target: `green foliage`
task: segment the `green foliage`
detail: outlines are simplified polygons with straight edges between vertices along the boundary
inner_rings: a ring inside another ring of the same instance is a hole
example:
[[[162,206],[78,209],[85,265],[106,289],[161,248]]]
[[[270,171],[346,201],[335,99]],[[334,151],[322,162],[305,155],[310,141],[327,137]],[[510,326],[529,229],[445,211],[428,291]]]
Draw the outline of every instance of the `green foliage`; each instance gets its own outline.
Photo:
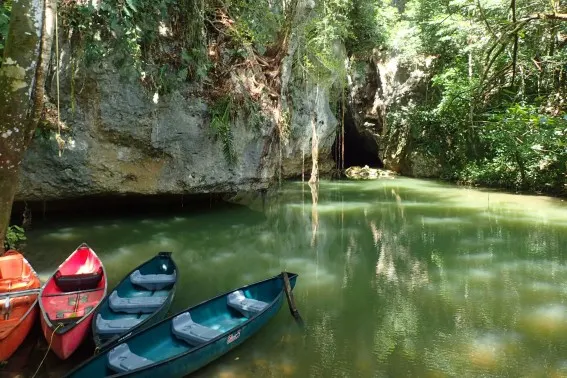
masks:
[[[88,1],[85,6],[74,2],[68,2],[61,6],[62,26],[73,32],[72,42],[78,44],[77,48],[84,51],[80,54],[87,65],[99,63],[104,59],[110,59],[115,66],[119,68],[125,78],[141,77],[151,90],[156,90],[162,93],[170,91],[178,83],[190,79],[203,80],[208,71],[208,61],[203,42],[199,37],[202,31],[204,11],[191,1],[155,0],[103,0],[97,9]]]
[[[361,57],[369,56],[374,47],[384,45],[387,27],[384,21],[390,16],[387,12],[391,9],[380,0],[320,0],[314,2],[315,6],[312,11],[312,15],[304,25],[296,25],[302,35],[299,48],[300,52],[296,66],[302,74],[306,74],[310,81],[330,86],[338,78],[343,78],[346,74],[344,62],[347,56],[355,55]]]
[[[12,249],[16,249],[20,246],[21,242],[26,241],[25,231],[21,226],[13,225],[8,227],[5,238],[4,243],[4,250]]]
[[[224,96],[216,101],[210,109],[211,117],[211,123],[210,125],[216,140],[220,140],[225,158],[229,164],[234,164],[236,161],[236,157],[233,146],[233,137],[231,129],[231,125],[234,121],[237,110],[231,96]]]
[[[260,105],[246,94],[236,93],[231,93],[216,99],[210,107],[211,123],[210,125],[216,140],[221,142],[226,161],[231,165],[236,163],[237,159],[233,145],[233,133],[231,126],[235,124],[238,117],[241,117],[245,125],[258,130],[265,121]]]
[[[346,0],[332,0],[328,1],[318,1],[314,11],[318,16],[311,19],[305,27],[305,37],[303,55],[301,58],[301,65],[313,82],[323,83],[334,78],[338,75],[344,75],[345,70],[344,63],[345,54],[341,50],[341,43],[352,37],[351,30],[351,21],[348,16],[352,9],[352,5],[350,1]]]
[[[374,47],[382,45],[385,41],[385,24],[377,22],[378,18],[384,16],[385,12],[379,10],[389,7],[381,2],[383,1],[353,0],[351,6],[348,16],[350,29],[344,42],[348,55],[354,54],[367,55]]]
[[[389,135],[403,134],[405,128],[409,127],[409,150],[418,150],[436,158],[442,164],[445,178],[476,184],[504,187],[509,189],[566,193],[565,111],[567,72],[565,64],[567,53],[558,39],[567,34],[567,23],[538,19],[523,21],[533,14],[552,14],[558,3],[543,1],[516,0],[516,24],[508,0],[411,0],[398,6],[398,12],[381,6],[377,16],[388,26],[385,35],[385,45],[396,57],[402,68],[426,70],[426,81],[419,91],[411,94],[411,101],[396,102],[387,109]],[[422,61],[428,62],[425,68]]]
[[[51,138],[54,134],[54,133],[50,128],[46,127],[41,127],[45,125],[40,125],[40,127],[37,127],[34,132],[34,137],[38,139],[46,141],[51,139]]]
[[[7,38],[10,18],[12,1],[10,0],[5,0],[0,5],[0,64],[2,63],[3,53],[4,48],[6,39]]]
[[[272,2],[264,0],[260,1],[232,0],[227,2],[227,6],[235,22],[234,27],[229,29],[235,45],[252,45],[261,55],[265,52],[267,47],[275,43],[283,24],[284,19],[280,7]]]
[[[291,112],[287,109],[285,110],[284,110],[281,116],[279,127],[280,133],[280,137],[284,144],[288,142],[291,134]]]
[[[515,104],[501,113],[492,114],[489,121],[481,131],[482,143],[489,149],[481,161],[470,163],[463,172],[462,179],[471,182],[479,182],[485,184],[516,189],[561,193],[565,191],[567,163],[567,115],[557,116],[551,116],[541,113],[539,109],[533,105]]]

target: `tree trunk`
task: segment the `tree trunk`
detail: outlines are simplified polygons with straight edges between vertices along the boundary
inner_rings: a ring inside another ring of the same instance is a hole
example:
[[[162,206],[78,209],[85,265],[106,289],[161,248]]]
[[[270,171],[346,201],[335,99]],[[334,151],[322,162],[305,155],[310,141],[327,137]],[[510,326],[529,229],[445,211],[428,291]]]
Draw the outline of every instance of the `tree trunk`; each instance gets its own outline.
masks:
[[[19,0],[13,4],[8,36],[6,42],[3,63],[0,70],[0,254],[4,252],[4,240],[10,217],[14,196],[17,189],[19,168],[26,150],[32,138],[42,110],[45,79],[53,37],[53,9],[51,0]]]

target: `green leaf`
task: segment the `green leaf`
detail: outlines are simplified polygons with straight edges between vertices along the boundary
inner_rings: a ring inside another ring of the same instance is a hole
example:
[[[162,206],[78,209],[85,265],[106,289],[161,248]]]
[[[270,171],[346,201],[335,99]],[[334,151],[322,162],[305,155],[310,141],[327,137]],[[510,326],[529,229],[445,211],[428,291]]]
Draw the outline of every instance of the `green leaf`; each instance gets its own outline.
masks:
[[[188,73],[188,69],[186,68],[184,68],[180,70],[177,75],[179,80],[181,81],[185,81],[187,78]]]
[[[184,63],[189,64],[191,61],[192,60],[191,57],[185,48],[183,48],[181,54],[182,59]]]
[[[136,0],[126,0],[126,2],[131,9],[135,12],[137,12],[138,11],[136,5]]]

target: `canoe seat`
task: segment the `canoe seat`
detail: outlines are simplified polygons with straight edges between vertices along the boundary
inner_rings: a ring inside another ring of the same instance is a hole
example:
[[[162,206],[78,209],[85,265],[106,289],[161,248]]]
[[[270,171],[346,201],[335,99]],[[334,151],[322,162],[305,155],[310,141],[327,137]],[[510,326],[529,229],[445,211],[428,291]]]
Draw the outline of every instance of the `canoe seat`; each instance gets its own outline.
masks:
[[[148,290],[160,290],[176,282],[176,270],[171,274],[141,274],[140,270],[135,270],[130,276],[130,281],[134,284],[142,287]]]
[[[193,345],[198,345],[209,341],[222,333],[219,331],[194,322],[188,312],[186,312],[173,318],[172,323],[172,331],[175,336]]]
[[[59,269],[55,274],[54,278],[55,282],[60,289],[65,292],[84,290],[88,290],[97,288],[103,276],[103,268],[99,266],[99,269],[95,272],[86,273],[78,274],[63,274]]]
[[[166,296],[142,296],[130,298],[123,298],[118,295],[116,291],[113,291],[109,298],[109,306],[113,311],[137,314],[138,313],[151,313],[159,309],[168,297]]]
[[[155,363],[153,361],[137,355],[131,352],[127,344],[123,343],[110,350],[108,354],[108,364],[109,368],[119,373],[127,372],[133,370]]]
[[[98,314],[95,323],[96,330],[98,334],[105,335],[110,335],[119,334],[125,332],[129,330],[137,325],[142,322],[143,318],[123,318],[107,320],[102,317],[101,314]]]
[[[247,317],[251,317],[256,313],[261,311],[267,307],[268,303],[261,301],[245,297],[244,293],[240,290],[228,294],[227,301],[229,306],[237,310]]]

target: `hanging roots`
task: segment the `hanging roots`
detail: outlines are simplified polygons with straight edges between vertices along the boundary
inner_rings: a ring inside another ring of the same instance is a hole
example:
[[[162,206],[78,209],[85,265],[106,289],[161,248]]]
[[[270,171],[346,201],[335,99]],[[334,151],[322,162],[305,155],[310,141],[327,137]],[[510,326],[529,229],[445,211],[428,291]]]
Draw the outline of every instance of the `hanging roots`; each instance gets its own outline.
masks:
[[[58,146],[59,152],[59,157],[61,157],[63,149],[64,149],[66,143],[59,133],[58,132],[55,136],[56,141]]]

